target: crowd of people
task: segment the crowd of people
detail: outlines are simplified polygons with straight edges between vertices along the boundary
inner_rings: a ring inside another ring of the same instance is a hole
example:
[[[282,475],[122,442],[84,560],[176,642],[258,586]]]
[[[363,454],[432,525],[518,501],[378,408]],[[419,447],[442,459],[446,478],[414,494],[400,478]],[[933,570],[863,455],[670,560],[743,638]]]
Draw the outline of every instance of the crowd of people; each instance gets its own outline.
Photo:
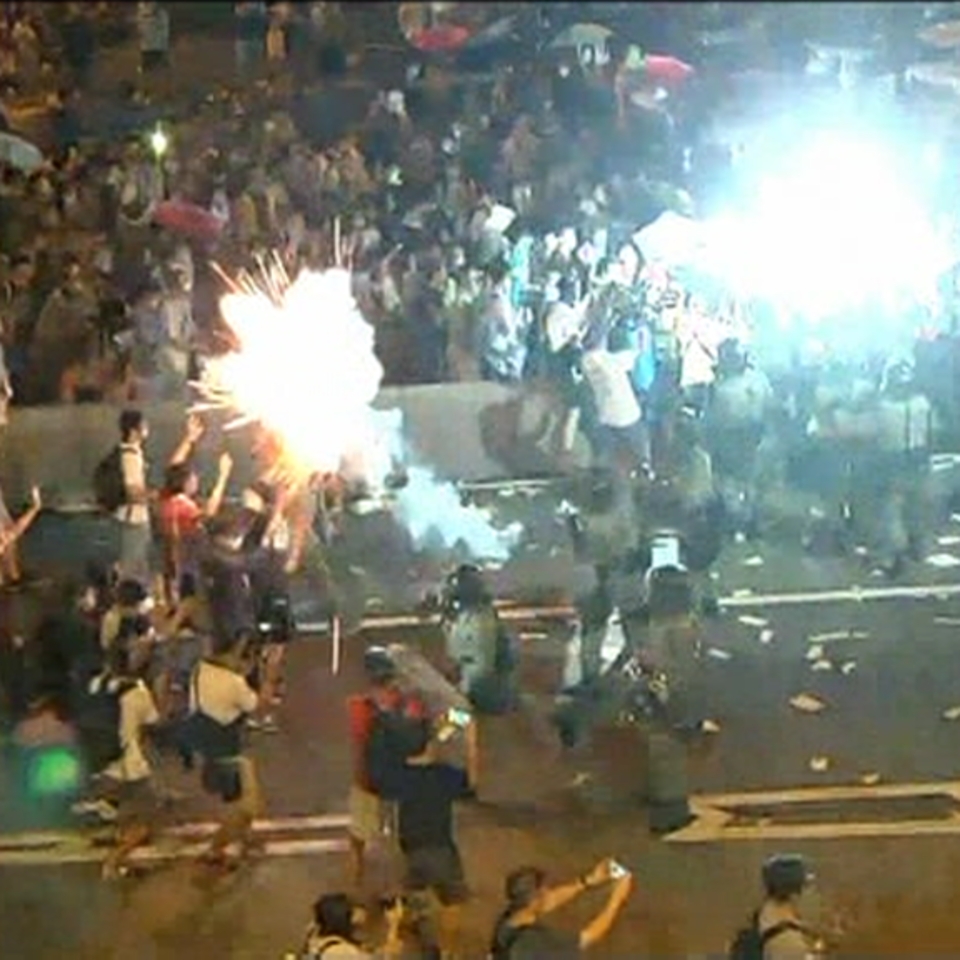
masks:
[[[130,28],[139,41],[141,74],[114,98],[109,135],[91,123],[90,73],[96,50],[93,13],[76,3],[54,23],[28,5],[16,5],[0,36],[2,82],[19,96],[50,94],[43,162],[0,164],[0,424],[9,405],[112,401],[122,408],[117,446],[97,469],[93,486],[116,535],[113,566],[88,582],[68,584],[31,644],[14,645],[2,673],[23,791],[37,797],[50,750],[81,758],[78,773],[56,801],[118,821],[117,841],[103,869],[109,879],[130,873],[134,852],[166,824],[171,805],[158,787],[153,742],[197,765],[201,787],[222,804],[223,819],[204,858],[216,870],[234,866],[230,851],[255,854],[262,793],[244,731],[273,728],[282,697],[284,649],[293,632],[286,578],[301,566],[319,509],[336,529],[336,477],[291,485],[274,443],[262,443],[259,476],[237,506],[225,501],[233,463],[225,453],[206,497],[191,463],[203,426],[191,417],[156,493],[148,485],[149,424],[136,405],[185,398],[207,359],[226,348],[213,260],[230,274],[277,254],[290,274],[345,263],[390,383],[486,380],[534,385],[549,397],[550,417],[536,440],[555,462],[572,458],[580,435],[617,480],[608,509],[617,543],[604,558],[585,548],[604,578],[663,524],[679,529],[690,568],[710,567],[724,535],[754,537],[783,516],[777,498],[787,486],[807,492],[800,533],[809,548],[867,549],[872,563],[890,575],[921,554],[928,531],[928,462],[939,433],[955,423],[955,397],[939,374],[955,350],[950,336],[922,340],[910,360],[873,366],[808,355],[768,374],[747,352],[749,311],[726,294],[695,292],[646,254],[637,232],[666,210],[689,215],[708,171],[704,152],[690,160],[692,105],[680,89],[663,98],[640,79],[629,47],[609,62],[561,58],[501,72],[491,81],[421,71],[383,90],[356,87],[360,111],[335,136],[307,130],[313,94],[347,70],[349,37],[338,4],[313,4],[310,19],[285,5],[237,4],[235,67],[242,80],[179,111],[166,102],[170,17],[161,4],[141,3]],[[362,885],[364,856],[390,824],[406,866],[405,897],[388,906],[387,956],[400,951],[403,922],[430,914],[420,900],[429,892],[442,907],[418,935],[429,950],[455,951],[466,884],[450,809],[477,791],[477,728],[402,691],[391,656],[374,649],[365,660],[371,688],[348,703],[355,767],[350,799],[353,882]],[[490,951],[499,958],[575,955],[606,935],[631,889],[630,872],[607,860],[575,883],[552,888],[534,867],[512,874]],[[794,957],[810,947],[796,904],[808,877],[803,861],[779,858],[764,869],[767,900],[742,936],[744,956]],[[359,956],[357,903],[341,893],[320,899],[304,956]],[[609,902],[575,940],[548,930],[542,918],[587,888],[609,885]],[[40,495],[20,518],[0,510],[0,577],[20,581],[17,543],[41,509]],[[465,746],[465,771],[444,761],[442,748],[450,739]],[[41,56],[48,43],[64,51],[61,67]]]

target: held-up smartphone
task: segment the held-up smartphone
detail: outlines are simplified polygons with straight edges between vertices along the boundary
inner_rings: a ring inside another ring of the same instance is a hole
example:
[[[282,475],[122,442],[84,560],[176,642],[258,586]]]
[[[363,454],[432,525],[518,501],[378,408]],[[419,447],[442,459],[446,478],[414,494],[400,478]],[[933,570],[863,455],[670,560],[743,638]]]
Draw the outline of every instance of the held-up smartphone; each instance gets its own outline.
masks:
[[[630,875],[630,871],[628,870],[621,864],[615,860],[610,860],[610,877],[614,880],[618,880]]]
[[[450,723],[459,729],[464,729],[468,727],[472,721],[472,717],[469,711],[456,708],[448,709],[447,718]]]

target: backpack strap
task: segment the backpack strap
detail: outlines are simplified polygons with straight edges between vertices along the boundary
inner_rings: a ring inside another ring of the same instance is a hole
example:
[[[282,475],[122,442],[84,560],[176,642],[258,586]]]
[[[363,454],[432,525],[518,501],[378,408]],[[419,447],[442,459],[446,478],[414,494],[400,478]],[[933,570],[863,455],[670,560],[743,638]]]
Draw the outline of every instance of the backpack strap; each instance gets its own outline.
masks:
[[[773,925],[765,930],[760,932],[760,941],[762,946],[766,947],[769,943],[788,931],[794,931],[803,932],[805,929],[803,925],[798,922],[789,920],[785,920]]]

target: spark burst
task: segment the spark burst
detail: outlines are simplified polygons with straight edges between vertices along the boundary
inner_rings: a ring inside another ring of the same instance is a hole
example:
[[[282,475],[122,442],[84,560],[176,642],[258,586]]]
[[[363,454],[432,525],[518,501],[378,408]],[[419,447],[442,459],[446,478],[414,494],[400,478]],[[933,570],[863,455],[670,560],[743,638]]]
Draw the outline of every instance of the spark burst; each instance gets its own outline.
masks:
[[[338,472],[354,479],[369,481],[384,477],[391,467],[373,406],[384,372],[374,352],[374,330],[362,315],[352,295],[350,272],[338,267],[321,271],[303,270],[292,280],[276,253],[269,260],[259,259],[256,271],[232,277],[215,267],[229,289],[220,306],[232,339],[232,349],[210,362],[204,381],[195,385],[199,394],[193,412],[220,410],[232,414],[226,428],[232,431],[251,424],[260,425],[282,444],[285,461],[303,474]]]

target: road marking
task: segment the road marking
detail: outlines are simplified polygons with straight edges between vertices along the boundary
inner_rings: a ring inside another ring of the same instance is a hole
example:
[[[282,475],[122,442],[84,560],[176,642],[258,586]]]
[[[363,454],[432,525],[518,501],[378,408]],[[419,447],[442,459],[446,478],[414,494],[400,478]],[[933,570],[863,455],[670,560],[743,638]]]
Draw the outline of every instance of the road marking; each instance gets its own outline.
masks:
[[[940,585],[854,588],[806,592],[769,594],[747,594],[721,598],[718,602],[721,608],[728,609],[767,606],[783,606],[846,602],[853,601],[857,602],[896,599],[945,599],[960,595],[960,584],[944,584]]]
[[[665,837],[666,842],[686,844],[766,840],[825,840],[851,838],[938,836],[960,834],[960,813],[941,819],[783,824],[764,822],[731,826],[736,817],[733,809],[739,807],[772,807],[812,803],[921,798],[947,798],[960,804],[960,782],[940,782],[865,786],[843,786],[707,795],[690,798],[691,811],[697,818],[690,825]]]
[[[530,606],[516,607],[498,606],[500,619],[508,622],[542,620],[569,620],[576,615],[575,607],[568,605],[538,607]],[[372,632],[407,627],[422,627],[438,625],[440,621],[440,615],[435,613],[421,615],[413,614],[390,615],[364,618],[358,629]],[[325,634],[330,632],[330,621],[325,621],[298,623],[298,630],[304,633]]]
[[[98,863],[103,861],[110,851],[110,847],[87,844],[46,849],[38,848],[23,850],[0,850],[0,868],[4,867]],[[345,838],[328,839],[303,839],[268,842],[265,847],[265,856],[286,858],[299,856],[337,854],[345,852],[349,845]],[[162,843],[135,850],[131,858],[135,862],[158,862],[198,858],[208,849],[206,844],[190,844],[168,845]]]
[[[86,831],[47,831],[0,834],[0,866],[22,866],[36,864],[98,862],[107,855],[110,846],[102,840],[112,832],[109,824]],[[335,831],[343,835],[350,822],[346,814],[267,819],[256,821],[253,829],[259,834],[299,834],[299,836],[267,840],[266,855],[284,857],[343,852],[348,846],[345,836],[308,837],[303,834]],[[196,841],[213,835],[220,825],[214,822],[194,822],[174,826],[161,831],[158,844],[138,850],[134,859],[150,861],[198,857],[206,849],[202,843],[180,841]]]

